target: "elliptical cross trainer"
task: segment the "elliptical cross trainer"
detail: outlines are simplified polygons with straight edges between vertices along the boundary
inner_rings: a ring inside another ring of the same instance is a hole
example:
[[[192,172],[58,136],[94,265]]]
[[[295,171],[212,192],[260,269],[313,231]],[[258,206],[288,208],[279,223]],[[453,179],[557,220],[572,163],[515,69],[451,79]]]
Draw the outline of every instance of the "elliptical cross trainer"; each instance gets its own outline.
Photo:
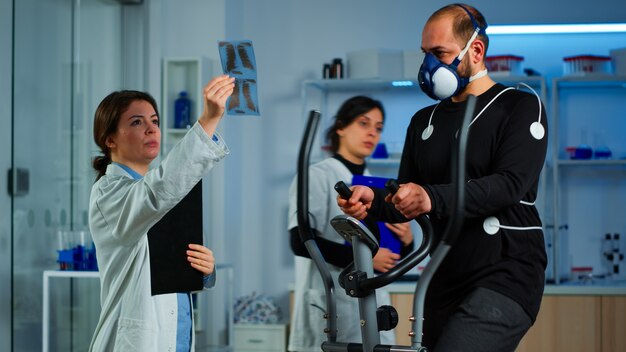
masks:
[[[426,291],[433,275],[455,242],[462,225],[464,213],[465,155],[469,126],[476,104],[476,97],[471,95],[467,99],[466,111],[458,134],[458,149],[456,154],[452,155],[453,165],[452,170],[456,191],[452,206],[455,215],[448,224],[441,240],[436,247],[416,286],[413,305],[412,330],[409,334],[412,339],[412,346],[381,345],[379,331],[393,329],[397,324],[397,313],[392,306],[377,307],[375,290],[391,283],[422,261],[431,251],[433,244],[433,231],[427,216],[422,215],[415,219],[421,227],[423,236],[421,245],[389,271],[374,277],[372,259],[378,249],[378,239],[359,221],[344,214],[331,219],[331,225],[343,238],[352,243],[354,258],[354,262],[343,270],[339,278],[340,284],[349,296],[358,298],[362,339],[363,343],[349,343],[336,341],[337,335],[335,289],[331,275],[315,241],[315,237],[308,218],[308,170],[310,153],[316,131],[321,115],[318,111],[311,110],[299,152],[297,186],[298,226],[300,237],[321,275],[324,283],[326,295],[326,326],[327,341],[322,343],[321,350],[328,352],[378,352],[405,351],[426,352],[423,342],[423,310]],[[351,192],[343,182],[338,182],[335,188],[343,198],[349,198]],[[394,194],[399,186],[391,179],[385,187]]]

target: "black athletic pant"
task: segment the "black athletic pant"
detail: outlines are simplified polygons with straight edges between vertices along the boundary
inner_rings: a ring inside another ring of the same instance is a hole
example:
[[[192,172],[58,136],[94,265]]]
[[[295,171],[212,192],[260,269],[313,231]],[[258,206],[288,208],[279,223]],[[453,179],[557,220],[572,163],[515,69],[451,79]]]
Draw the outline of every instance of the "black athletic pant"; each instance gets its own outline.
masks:
[[[495,291],[483,288],[478,288],[471,293],[466,298],[456,309],[445,325],[433,351],[438,352],[505,352],[514,352],[520,341],[532,324],[531,319],[518,303],[507,297]]]

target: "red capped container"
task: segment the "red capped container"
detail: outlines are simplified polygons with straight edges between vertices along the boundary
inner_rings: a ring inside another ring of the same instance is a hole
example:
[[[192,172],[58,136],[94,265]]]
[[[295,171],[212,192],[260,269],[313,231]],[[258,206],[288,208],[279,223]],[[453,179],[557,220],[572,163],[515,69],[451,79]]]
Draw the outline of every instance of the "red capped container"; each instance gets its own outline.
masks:
[[[523,73],[522,63],[525,57],[513,55],[498,55],[496,56],[489,56],[485,58],[485,63],[487,68],[490,73],[495,73],[517,75],[522,75]]]
[[[611,65],[611,59],[609,56],[589,55],[578,55],[576,56],[563,57],[564,67],[564,75],[575,75],[598,74],[612,74]]]

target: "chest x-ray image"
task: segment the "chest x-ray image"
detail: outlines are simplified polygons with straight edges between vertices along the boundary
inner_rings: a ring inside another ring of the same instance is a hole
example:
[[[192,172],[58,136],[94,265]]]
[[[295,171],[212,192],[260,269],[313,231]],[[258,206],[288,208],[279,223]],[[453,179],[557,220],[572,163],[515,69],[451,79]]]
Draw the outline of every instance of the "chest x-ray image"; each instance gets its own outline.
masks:
[[[219,41],[219,51],[223,72],[235,78],[235,86],[233,94],[228,100],[226,108],[229,115],[259,115],[259,110],[257,94],[257,84],[256,65],[252,42],[250,41]]]

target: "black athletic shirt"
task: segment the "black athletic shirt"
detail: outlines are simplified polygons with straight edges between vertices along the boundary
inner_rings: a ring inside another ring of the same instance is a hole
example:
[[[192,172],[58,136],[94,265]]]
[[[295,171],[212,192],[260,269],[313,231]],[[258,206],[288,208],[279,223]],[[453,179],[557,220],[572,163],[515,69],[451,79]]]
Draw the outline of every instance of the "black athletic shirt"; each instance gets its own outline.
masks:
[[[460,235],[433,278],[427,293],[425,313],[425,339],[435,339],[453,310],[467,294],[477,287],[483,287],[502,293],[519,303],[534,321],[538,312],[544,287],[544,274],[547,261],[542,230],[509,230],[501,228],[496,234],[490,235],[483,230],[483,222],[488,217],[495,216],[501,225],[517,227],[541,227],[541,221],[535,206],[539,176],[544,163],[547,146],[547,119],[543,108],[534,94],[512,89],[498,96],[470,126],[467,150],[465,220]],[[466,102],[457,103],[447,100],[438,105],[432,119],[433,134],[425,141],[422,136],[435,105],[420,110],[414,115],[408,128],[398,177],[399,183],[414,183],[424,186],[432,201],[432,210],[429,215],[436,234],[436,241],[440,240],[451,212],[450,205],[453,194],[451,182],[450,157],[457,142],[455,136],[463,116]],[[384,201],[378,189],[370,215],[383,221],[393,222],[405,219]],[[489,104],[506,86],[497,84],[478,97],[474,116]],[[537,139],[530,134],[530,125],[540,119],[545,131],[543,138]]]

